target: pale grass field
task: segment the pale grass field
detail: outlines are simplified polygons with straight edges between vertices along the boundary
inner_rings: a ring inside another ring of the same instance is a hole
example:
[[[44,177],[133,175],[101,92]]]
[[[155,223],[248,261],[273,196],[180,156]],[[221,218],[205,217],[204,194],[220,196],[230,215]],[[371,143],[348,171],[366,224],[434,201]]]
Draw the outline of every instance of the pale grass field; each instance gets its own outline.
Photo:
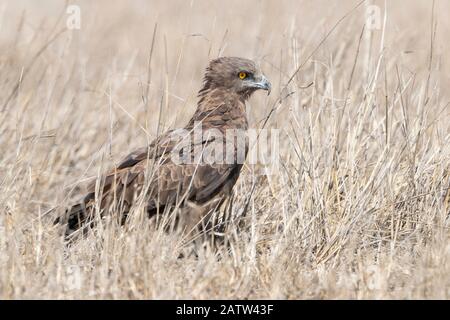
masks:
[[[381,8],[381,29],[363,28],[369,1],[350,13],[358,1],[231,1],[226,4],[216,1],[71,1],[81,7],[81,29],[66,30],[65,1],[0,1],[0,299],[109,299],[250,298],[297,299],[385,299],[450,298],[450,207],[448,190],[450,183],[450,42],[449,1],[437,0],[432,19],[432,0],[401,1],[374,1]],[[203,72],[209,60],[220,55],[234,55],[257,59],[274,87],[270,96],[257,92],[250,101],[248,109],[251,127],[259,127],[275,105],[266,127],[280,129],[280,155],[282,162],[278,172],[267,177],[258,175],[247,165],[235,187],[236,199],[232,210],[237,218],[228,229],[229,250],[216,250],[183,242],[179,235],[153,231],[138,209],[133,223],[123,228],[106,224],[68,249],[52,223],[55,213],[47,211],[56,206],[65,206],[77,200],[88,180],[118,161],[132,149],[147,144],[160,131],[184,125],[192,115]],[[197,249],[197,256],[179,257],[182,252]],[[300,65],[300,70],[286,88],[289,79]],[[239,218],[248,202],[246,216]],[[334,30],[334,25],[348,13]]]

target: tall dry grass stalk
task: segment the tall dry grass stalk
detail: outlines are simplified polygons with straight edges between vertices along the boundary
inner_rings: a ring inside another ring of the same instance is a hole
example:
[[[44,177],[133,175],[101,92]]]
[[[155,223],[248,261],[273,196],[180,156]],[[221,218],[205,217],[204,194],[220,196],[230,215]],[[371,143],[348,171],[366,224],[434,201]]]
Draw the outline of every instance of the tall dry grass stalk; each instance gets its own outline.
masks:
[[[0,289],[1,299],[39,298],[448,298],[450,294],[449,190],[450,182],[450,74],[448,1],[429,1],[368,1],[353,11],[356,1],[232,1],[226,5],[218,1],[72,1],[30,1],[0,2]],[[277,173],[266,176],[255,173],[254,168],[247,165],[236,186],[232,209],[235,219],[227,231],[228,247],[217,250],[185,241],[177,235],[153,230],[138,208],[130,224],[122,228],[106,222],[68,249],[52,223],[51,207],[70,205],[83,190],[86,181],[117,162],[126,153],[153,140],[158,133],[184,124],[194,111],[203,71],[209,59],[221,55],[236,55],[258,60],[274,87],[270,98],[258,93],[250,102],[248,110],[252,127],[260,127],[270,113],[266,128],[279,128],[281,164]],[[67,4],[77,4],[81,10],[81,29],[67,30]],[[368,25],[367,12],[372,12],[376,4],[381,15],[378,26]]]

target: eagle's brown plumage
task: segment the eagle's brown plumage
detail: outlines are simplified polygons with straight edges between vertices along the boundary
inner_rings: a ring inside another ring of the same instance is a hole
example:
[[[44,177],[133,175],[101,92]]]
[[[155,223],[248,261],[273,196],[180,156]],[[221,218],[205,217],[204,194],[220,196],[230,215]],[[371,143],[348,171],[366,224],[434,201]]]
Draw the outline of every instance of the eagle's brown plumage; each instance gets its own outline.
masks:
[[[210,129],[218,130],[225,136],[228,129],[248,130],[248,123],[245,110],[245,102],[256,89],[270,90],[270,84],[253,61],[235,57],[223,57],[211,61],[205,72],[203,87],[199,92],[199,98],[197,110],[185,128],[170,131],[162,135],[147,147],[141,148],[131,153],[115,168],[104,175],[97,187],[96,197],[96,183],[90,184],[88,193],[81,202],[68,209],[63,220],[67,223],[66,236],[90,223],[96,207],[96,198],[102,215],[110,213],[121,217],[122,221],[139,195],[144,195],[147,212],[151,217],[157,213],[163,213],[165,209],[176,205],[185,206],[190,203],[197,207],[205,205],[213,199],[222,199],[229,194],[239,175],[243,163],[236,160],[231,162],[219,163],[200,161],[194,159],[196,153],[201,152],[207,147],[213,147],[220,143],[222,148],[225,141],[218,141],[212,136],[204,133],[201,139],[194,137],[195,126],[200,124],[204,132]],[[181,131],[190,135],[190,146],[184,152],[191,150],[191,163],[178,164],[172,161],[171,152],[178,148],[180,141],[173,138]],[[234,151],[237,156],[237,143],[233,143]],[[245,155],[249,146],[245,144]],[[241,79],[244,72],[246,77]]]

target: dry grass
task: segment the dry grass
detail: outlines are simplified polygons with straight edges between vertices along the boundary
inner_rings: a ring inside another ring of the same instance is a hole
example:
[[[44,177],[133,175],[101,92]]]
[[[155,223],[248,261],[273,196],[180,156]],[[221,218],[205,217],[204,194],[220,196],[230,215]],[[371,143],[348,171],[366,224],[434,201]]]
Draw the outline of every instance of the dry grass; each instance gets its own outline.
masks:
[[[218,1],[73,1],[81,6],[81,30],[67,30],[64,1],[27,1],[3,2],[0,6],[0,228],[0,299],[37,298],[382,298],[450,298],[450,223],[449,219],[450,149],[450,82],[449,1],[437,1],[433,20],[431,0],[388,1],[386,21],[381,20],[381,29],[363,28],[367,3],[348,15],[318,47],[332,26],[355,6],[356,1],[233,1],[225,6]],[[148,220],[139,219],[126,228],[105,225],[68,250],[45,213],[50,208],[75,201],[86,180],[117,161],[131,149],[145,144],[161,130],[183,125],[192,114],[206,61],[219,55],[235,55],[258,59],[274,87],[270,97],[257,93],[248,104],[251,126],[258,127],[279,97],[292,93],[277,106],[266,126],[281,129],[280,155],[283,160],[278,173],[267,177],[256,175],[248,166],[236,185],[234,213],[238,216],[248,201],[248,213],[240,224],[229,227],[230,253],[197,247],[198,257],[177,258],[181,252],[193,246],[174,235],[150,231]],[[287,87],[288,79],[304,61],[302,68]],[[384,1],[375,1],[384,15]],[[157,24],[151,58],[152,36]]]

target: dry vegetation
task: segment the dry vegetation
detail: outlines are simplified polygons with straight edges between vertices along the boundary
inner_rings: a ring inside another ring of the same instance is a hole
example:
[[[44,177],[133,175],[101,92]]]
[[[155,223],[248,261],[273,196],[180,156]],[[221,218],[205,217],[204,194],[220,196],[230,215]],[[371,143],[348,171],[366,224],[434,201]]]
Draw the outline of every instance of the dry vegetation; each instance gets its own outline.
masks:
[[[231,1],[227,6],[218,1],[72,1],[81,7],[81,30],[66,30],[66,3],[57,0],[0,2],[0,299],[37,298],[204,298],[379,298],[450,298],[450,223],[449,219],[450,149],[450,84],[449,1],[436,1],[433,20],[431,0],[389,1],[374,1],[381,9],[381,29],[363,29],[368,2],[351,12],[357,1]],[[52,224],[51,208],[73,203],[87,180],[113,164],[133,148],[144,145],[160,131],[183,125],[193,113],[203,71],[209,59],[222,55],[235,55],[258,59],[274,87],[271,97],[257,92],[248,105],[251,126],[259,127],[275,105],[267,127],[280,129],[282,164],[274,175],[260,176],[247,166],[237,184],[233,210],[237,220],[228,228],[229,252],[183,242],[177,235],[151,231],[147,219],[137,219],[125,228],[106,224],[68,249]],[[179,259],[180,254],[195,247],[197,254]],[[288,85],[288,80],[300,65],[299,71]],[[238,219],[247,203],[246,215]]]

